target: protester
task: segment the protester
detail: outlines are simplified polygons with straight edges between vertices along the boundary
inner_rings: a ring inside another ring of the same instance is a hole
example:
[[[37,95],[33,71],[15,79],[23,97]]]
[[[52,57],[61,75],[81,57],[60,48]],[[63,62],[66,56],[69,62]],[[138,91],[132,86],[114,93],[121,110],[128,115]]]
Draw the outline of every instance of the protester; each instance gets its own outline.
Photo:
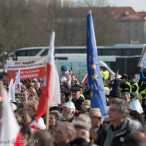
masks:
[[[29,97],[29,92],[26,88],[26,90],[22,90],[20,94],[20,101],[23,102],[27,102]]]
[[[119,78],[119,75],[117,74],[115,74],[115,76],[114,80],[111,81],[109,85],[109,87],[110,87],[112,91],[119,91],[120,86],[121,82]]]
[[[74,124],[76,131],[76,138],[75,138],[73,142],[72,140],[72,144],[76,144],[74,143],[80,139],[81,140],[82,138],[82,142],[87,145],[91,145],[90,140],[90,134],[89,130],[84,122],[80,121],[76,121]]]
[[[32,95],[28,97],[28,100],[34,100],[39,101],[39,97],[36,95]]]
[[[98,133],[99,132],[101,131],[103,127],[102,124],[102,115],[99,108],[90,108],[89,115],[91,119],[92,126],[92,130]]]
[[[27,104],[27,109],[28,113],[31,118],[31,124],[29,125],[33,125],[40,129],[44,130],[46,127],[46,126],[43,119],[41,118],[39,118],[38,122],[35,121],[37,109],[38,109],[38,101],[29,101]]]
[[[141,135],[134,133],[132,133],[126,137],[124,142],[123,146],[145,146],[145,142],[143,138],[141,137],[143,136],[139,136]]]
[[[84,101],[84,97],[82,96],[81,95],[81,90],[79,85],[77,84],[76,84],[72,86],[71,90],[71,94],[72,102],[74,103],[77,110],[80,111],[81,109],[82,102]]]
[[[109,99],[108,104],[110,105],[111,100],[115,98],[120,98],[120,92],[118,91],[110,91],[110,92],[109,96],[107,96]]]
[[[30,87],[29,90],[29,96],[36,95],[37,95],[37,93],[35,89],[36,88]]]
[[[14,112],[16,119],[19,124],[27,124],[25,125],[30,124],[31,120],[31,119],[28,113],[25,109],[20,108],[14,111]]]
[[[60,122],[55,130],[54,135],[54,140],[55,146],[65,146],[70,145],[70,142],[75,138],[76,132],[74,127],[71,123],[67,122]]]
[[[35,82],[34,85],[34,86],[36,90],[37,95],[40,96],[41,88],[40,87],[40,83],[39,82]]]
[[[91,105],[91,101],[90,100],[86,100],[82,102],[81,108],[83,112],[86,112],[90,110]]]
[[[122,146],[122,145],[124,141],[124,137],[125,137],[129,134],[130,134],[131,131],[130,122],[131,124],[130,119],[127,118],[127,117],[129,113],[128,104],[122,99],[116,98],[111,100],[111,105],[109,111],[109,120],[111,123],[105,127],[105,128],[100,134],[97,141],[97,144],[107,146]]]
[[[59,123],[61,118],[61,117],[60,113],[56,110],[53,110],[49,112],[49,130],[53,135],[53,132]]]
[[[122,100],[123,99],[128,103],[132,102],[131,101],[130,94],[129,92],[123,92],[121,95]]]
[[[59,77],[60,81],[61,80],[63,76],[64,77],[67,79],[67,82],[70,88],[71,85],[71,76],[68,72],[67,73],[68,69],[66,65],[62,65],[61,68],[61,73]]]
[[[63,121],[67,121],[72,122],[74,118],[75,112],[75,106],[73,102],[69,101],[65,103],[64,105],[63,103],[62,110],[61,120]]]
[[[48,131],[40,130],[39,131],[35,131],[32,135],[30,139],[31,140],[31,144],[30,142],[29,146],[53,146],[53,138],[49,132]]]
[[[31,127],[30,129],[29,125],[24,124],[20,124],[21,130],[20,129],[22,140],[23,138],[23,144],[26,146],[28,146],[28,143],[32,132],[31,131]]]
[[[130,113],[129,114],[131,119],[139,121],[144,127],[145,121],[144,123],[144,119],[142,115],[142,114],[139,113],[135,110],[130,110]]]

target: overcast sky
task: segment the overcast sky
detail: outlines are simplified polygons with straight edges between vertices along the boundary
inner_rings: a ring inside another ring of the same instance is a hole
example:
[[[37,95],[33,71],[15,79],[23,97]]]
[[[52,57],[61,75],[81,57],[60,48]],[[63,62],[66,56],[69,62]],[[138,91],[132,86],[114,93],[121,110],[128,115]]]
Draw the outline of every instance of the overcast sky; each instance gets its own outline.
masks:
[[[111,7],[112,6],[130,6],[136,11],[146,11],[146,0],[107,0]]]
[[[86,3],[86,1],[89,1],[89,3],[94,3],[93,5],[97,4],[99,7],[99,3],[103,4],[103,1],[105,2],[105,5],[108,5],[112,7],[112,6],[116,7],[117,6],[126,6],[130,7],[128,6],[132,7],[135,11],[146,11],[146,0],[70,0],[69,1],[74,3],[74,5],[79,5],[79,2],[82,2],[82,5],[85,5]]]

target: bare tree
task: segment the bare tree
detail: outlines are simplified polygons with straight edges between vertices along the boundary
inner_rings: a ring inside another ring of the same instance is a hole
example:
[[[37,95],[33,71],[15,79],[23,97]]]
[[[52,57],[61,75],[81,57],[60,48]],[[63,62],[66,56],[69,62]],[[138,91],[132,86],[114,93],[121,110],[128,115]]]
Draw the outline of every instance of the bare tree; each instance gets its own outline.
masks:
[[[19,48],[23,47],[36,46],[49,46],[49,39],[51,31],[54,30],[56,33],[56,39],[55,46],[68,46],[75,45],[77,46],[82,45],[86,45],[86,16],[90,9],[92,10],[95,30],[97,42],[98,45],[111,45],[115,43],[119,42],[120,38],[118,34],[119,30],[117,28],[110,12],[108,8],[88,7],[67,8],[62,8],[54,5],[46,6],[42,3],[38,1],[32,0],[27,1],[25,0],[0,0],[0,41],[0,51],[1,49],[0,58],[4,57],[4,52],[14,51]],[[91,2],[90,5],[94,5]]]

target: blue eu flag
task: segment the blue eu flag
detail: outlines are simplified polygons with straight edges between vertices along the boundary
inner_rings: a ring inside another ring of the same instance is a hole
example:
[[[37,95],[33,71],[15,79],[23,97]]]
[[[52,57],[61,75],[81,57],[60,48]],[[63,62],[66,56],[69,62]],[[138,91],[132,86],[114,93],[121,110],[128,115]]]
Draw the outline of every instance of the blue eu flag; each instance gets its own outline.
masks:
[[[119,76],[119,70],[118,68],[117,73]]]
[[[91,107],[94,108],[100,108],[102,115],[102,116],[106,115],[106,100],[104,87],[103,82],[102,76],[101,76],[99,63],[98,58],[98,53],[96,47],[96,41],[95,37],[94,28],[93,24],[92,15],[91,11],[90,11],[87,16],[87,34],[86,38],[87,44],[87,59],[88,77],[89,86],[91,93]]]

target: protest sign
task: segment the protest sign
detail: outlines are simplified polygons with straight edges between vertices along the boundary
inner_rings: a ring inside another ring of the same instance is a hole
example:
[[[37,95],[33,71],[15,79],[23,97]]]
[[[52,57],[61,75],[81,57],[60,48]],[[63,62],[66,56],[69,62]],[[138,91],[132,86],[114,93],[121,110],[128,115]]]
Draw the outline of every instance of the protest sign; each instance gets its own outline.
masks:
[[[39,78],[45,77],[46,71],[45,69],[46,65],[46,56],[42,57],[36,59],[30,60],[21,61],[7,60],[7,71],[8,79],[11,80],[9,79],[14,79],[19,69],[21,70],[20,75],[20,80],[24,80],[28,79]]]
[[[142,67],[146,68],[146,45],[141,55],[138,65],[138,67]]]

